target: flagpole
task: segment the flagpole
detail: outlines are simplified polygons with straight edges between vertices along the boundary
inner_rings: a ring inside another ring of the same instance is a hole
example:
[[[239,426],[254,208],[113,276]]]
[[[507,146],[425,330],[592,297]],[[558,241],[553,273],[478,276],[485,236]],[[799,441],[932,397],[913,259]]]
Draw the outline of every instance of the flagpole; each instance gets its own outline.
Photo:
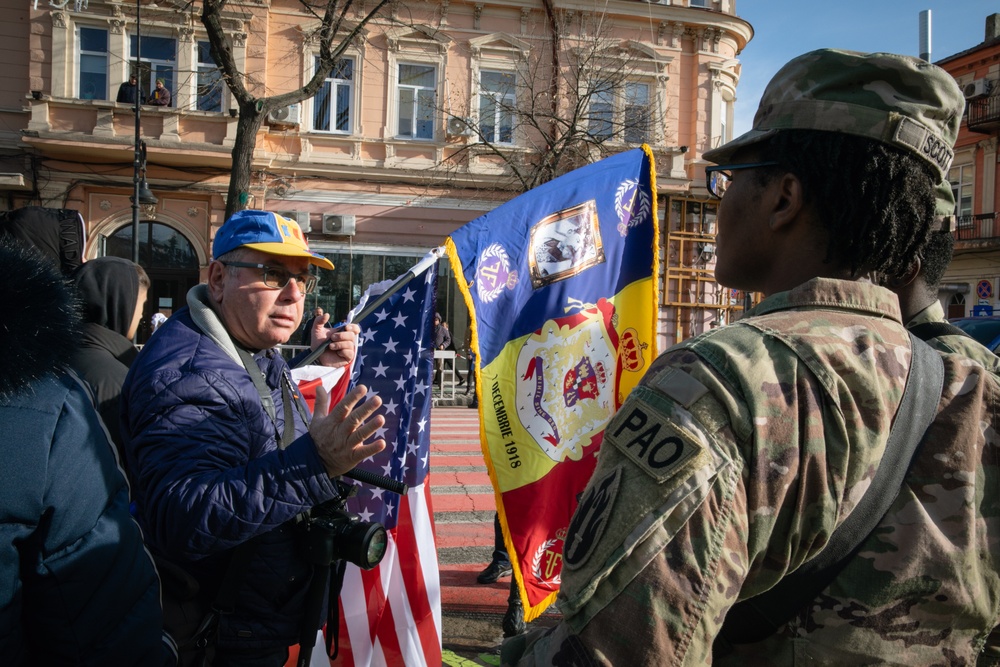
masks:
[[[442,245],[431,251],[408,271],[397,279],[388,289],[363,308],[355,317],[355,321],[361,321],[373,312],[393,294],[403,287],[408,281],[427,270],[439,260],[445,253],[445,249]],[[321,344],[296,364],[296,368],[309,365],[315,361],[327,348],[327,344]]]

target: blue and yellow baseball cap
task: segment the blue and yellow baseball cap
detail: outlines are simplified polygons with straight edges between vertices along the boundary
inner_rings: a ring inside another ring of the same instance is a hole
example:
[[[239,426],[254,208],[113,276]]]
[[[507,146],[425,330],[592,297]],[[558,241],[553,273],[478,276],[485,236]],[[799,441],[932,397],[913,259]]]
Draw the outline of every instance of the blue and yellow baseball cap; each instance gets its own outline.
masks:
[[[216,234],[213,244],[213,257],[217,258],[239,247],[246,247],[273,255],[308,258],[313,265],[330,270],[334,268],[333,263],[325,257],[310,251],[306,240],[298,224],[272,212],[248,209],[237,212],[226,221]]]

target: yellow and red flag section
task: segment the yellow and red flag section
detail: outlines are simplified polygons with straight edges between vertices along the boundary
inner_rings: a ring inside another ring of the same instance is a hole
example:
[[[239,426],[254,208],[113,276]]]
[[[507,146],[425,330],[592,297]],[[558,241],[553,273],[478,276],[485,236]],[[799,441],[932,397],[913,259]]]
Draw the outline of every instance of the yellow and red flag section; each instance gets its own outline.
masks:
[[[527,621],[536,617],[554,600],[560,584],[564,541],[571,517],[594,468],[604,428],[656,355],[656,323],[659,256],[654,166],[649,148],[645,146],[581,168],[532,190],[458,229],[446,242],[450,261],[471,313],[481,420],[481,443],[495,491],[504,536],[519,584]]]

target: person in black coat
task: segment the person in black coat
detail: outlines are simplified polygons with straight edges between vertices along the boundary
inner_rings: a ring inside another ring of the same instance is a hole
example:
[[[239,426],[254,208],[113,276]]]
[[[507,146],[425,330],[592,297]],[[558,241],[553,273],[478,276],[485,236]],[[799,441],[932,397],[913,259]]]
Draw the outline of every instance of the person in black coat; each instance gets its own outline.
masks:
[[[127,82],[123,82],[120,86],[115,100],[119,103],[129,104],[134,106],[136,101],[136,95],[140,95],[140,104],[146,104],[146,97],[144,92],[139,88],[136,77],[133,73]]]
[[[119,397],[128,369],[138,352],[131,340],[136,334],[150,284],[148,276],[141,267],[128,260],[116,257],[101,257],[86,262],[74,272],[72,278],[83,304],[83,327],[80,346],[72,357],[71,365],[78,375],[89,384],[96,396],[99,411],[119,452],[119,459],[124,462],[120,430]]]
[[[37,249],[0,233],[0,264],[8,273],[0,285],[0,298],[5,306],[4,326],[0,326],[0,346],[6,359],[0,366],[0,486],[0,654],[4,665],[166,666],[177,663],[171,640],[162,633],[159,580],[137,526],[129,515],[128,487],[86,386],[67,367],[79,333],[78,307],[71,289],[50,260]]]

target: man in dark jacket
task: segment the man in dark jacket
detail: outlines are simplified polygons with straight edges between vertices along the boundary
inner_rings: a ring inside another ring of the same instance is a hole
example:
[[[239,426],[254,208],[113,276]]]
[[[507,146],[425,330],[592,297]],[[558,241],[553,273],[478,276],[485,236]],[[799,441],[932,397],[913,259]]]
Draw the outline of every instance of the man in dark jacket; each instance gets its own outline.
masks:
[[[440,313],[435,313],[434,320],[433,341],[435,350],[448,350],[452,345],[452,338],[447,325],[443,322]],[[433,383],[437,384],[441,381],[441,377],[444,360],[438,359],[435,363],[435,371]]]
[[[145,93],[141,91],[138,85],[136,76],[132,74],[127,82],[123,82],[120,86],[117,94],[116,101],[120,103],[135,105],[136,101],[136,95],[140,95],[140,104],[145,104],[146,100]]]
[[[141,267],[128,260],[116,257],[102,257],[86,262],[74,272],[72,278],[82,301],[84,321],[80,344],[71,361],[72,367],[82,379],[86,381],[96,395],[98,409],[119,452],[120,458],[124,461],[119,423],[119,397],[128,369],[138,352],[132,341],[137,331],[150,283],[148,276]]]
[[[74,349],[79,327],[77,308],[67,284],[40,252],[15,239],[1,238],[0,263],[9,273],[0,284],[0,297],[5,305],[4,326],[0,326],[0,345],[6,360],[0,367],[0,507],[0,654],[4,665],[173,665],[176,657],[162,637],[158,579],[137,527],[128,514],[128,488],[85,386],[65,369]]]
[[[305,295],[317,284],[308,267],[334,268],[327,258],[311,253],[297,224],[265,211],[241,211],[230,218],[215,235],[207,285],[198,285],[188,293],[188,304],[167,321],[144,347],[128,373],[122,393],[122,430],[140,523],[152,552],[192,574],[207,602],[215,601],[227,574],[238,573],[222,590],[233,588],[232,612],[221,615],[215,637],[215,665],[283,665],[289,646],[297,642],[305,622],[304,605],[313,569],[301,550],[294,520],[306,511],[337,496],[333,480],[385,446],[381,439],[362,445],[384,422],[383,416],[371,417],[382,403],[376,396],[355,407],[368,390],[359,385],[330,411],[327,392],[320,390],[310,424],[308,409],[290,378],[288,366],[275,346],[285,343],[300,325]],[[359,328],[354,324],[338,330],[325,329],[326,316],[315,322],[311,346],[329,345],[318,361],[327,366],[342,366],[353,360]],[[247,565],[230,568],[236,552]]]

